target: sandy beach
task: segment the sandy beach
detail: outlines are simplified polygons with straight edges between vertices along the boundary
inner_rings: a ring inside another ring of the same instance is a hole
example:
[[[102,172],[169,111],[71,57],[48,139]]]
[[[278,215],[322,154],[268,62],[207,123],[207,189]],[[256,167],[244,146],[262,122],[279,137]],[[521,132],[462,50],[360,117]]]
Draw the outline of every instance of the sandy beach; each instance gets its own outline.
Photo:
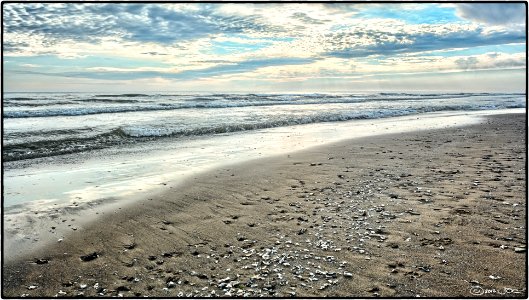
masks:
[[[217,169],[192,178],[181,184],[166,183],[164,190],[145,199],[115,208],[101,215],[94,223],[74,231],[64,238],[25,257],[4,261],[2,297],[73,297],[77,296],[172,297],[377,297],[527,297],[526,206],[526,114],[512,114],[487,117],[480,125],[361,138]],[[68,226],[59,219],[51,227]]]

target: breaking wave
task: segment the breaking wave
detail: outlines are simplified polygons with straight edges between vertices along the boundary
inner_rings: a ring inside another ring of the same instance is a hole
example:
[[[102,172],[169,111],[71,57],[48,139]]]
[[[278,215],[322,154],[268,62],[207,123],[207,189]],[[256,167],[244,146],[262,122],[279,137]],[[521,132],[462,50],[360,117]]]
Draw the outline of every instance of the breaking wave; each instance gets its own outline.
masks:
[[[418,109],[385,109],[348,112],[323,112],[312,115],[298,116],[290,116],[286,114],[279,115],[271,120],[261,120],[257,119],[234,122],[228,122],[217,124],[199,123],[179,126],[162,124],[149,126],[130,124],[118,127],[102,133],[93,133],[91,128],[63,130],[15,133],[8,133],[5,141],[3,155],[4,161],[10,161],[74,153],[109,147],[117,145],[123,146],[127,144],[150,141],[160,138],[190,136],[200,136],[262,129],[314,123],[344,121],[359,119],[376,119],[439,111],[476,110],[525,107],[525,104],[514,103],[501,106],[493,105],[442,105],[431,107],[422,107]],[[24,140],[24,135],[46,137],[28,142],[8,142],[12,140]],[[92,133],[91,137],[86,133]]]

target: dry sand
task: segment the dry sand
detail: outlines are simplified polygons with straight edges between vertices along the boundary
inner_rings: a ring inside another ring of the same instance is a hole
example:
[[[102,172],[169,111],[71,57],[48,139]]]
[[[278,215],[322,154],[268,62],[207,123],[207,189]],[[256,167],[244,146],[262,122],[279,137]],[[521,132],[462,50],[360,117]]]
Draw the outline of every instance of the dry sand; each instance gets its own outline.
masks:
[[[62,241],[38,251],[26,258],[5,262],[3,270],[3,297],[103,296],[200,297],[204,296],[333,297],[416,297],[512,297],[523,298],[527,296],[526,209],[526,114],[487,117],[481,125],[357,139],[215,170],[192,179],[182,186],[167,184],[167,191],[104,215],[96,223],[76,231]]]

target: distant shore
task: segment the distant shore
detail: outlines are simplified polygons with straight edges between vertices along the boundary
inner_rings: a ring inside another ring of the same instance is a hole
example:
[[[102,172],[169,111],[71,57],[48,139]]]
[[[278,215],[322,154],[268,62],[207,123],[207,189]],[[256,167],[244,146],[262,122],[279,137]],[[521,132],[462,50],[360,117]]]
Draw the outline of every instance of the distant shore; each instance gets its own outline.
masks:
[[[217,169],[195,177],[165,193],[159,194],[108,213],[91,225],[80,229],[70,236],[31,255],[4,263],[2,297],[102,296],[149,297],[259,296],[280,297],[475,297],[526,297],[526,164],[526,114],[488,116],[480,125],[360,138]]]

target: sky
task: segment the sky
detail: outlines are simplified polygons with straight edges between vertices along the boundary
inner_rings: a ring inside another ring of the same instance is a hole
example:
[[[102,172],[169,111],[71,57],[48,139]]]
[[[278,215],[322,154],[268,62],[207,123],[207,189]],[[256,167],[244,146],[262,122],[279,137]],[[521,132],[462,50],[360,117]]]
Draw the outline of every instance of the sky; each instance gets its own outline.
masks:
[[[2,3],[3,23],[3,84],[5,92],[122,92],[126,91],[237,92],[332,92],[387,91],[526,92],[526,7],[524,3],[193,3]]]

